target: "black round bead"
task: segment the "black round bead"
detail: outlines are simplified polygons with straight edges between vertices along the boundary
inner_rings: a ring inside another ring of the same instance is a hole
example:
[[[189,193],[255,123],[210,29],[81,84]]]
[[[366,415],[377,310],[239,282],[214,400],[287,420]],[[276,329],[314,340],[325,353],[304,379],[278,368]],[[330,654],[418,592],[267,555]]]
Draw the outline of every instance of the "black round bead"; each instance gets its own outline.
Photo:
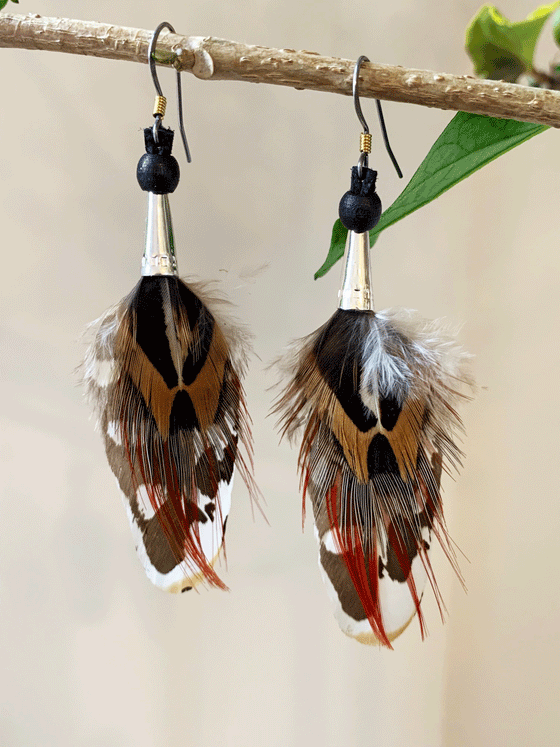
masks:
[[[343,196],[339,204],[339,216],[341,221],[345,227],[357,233],[362,233],[371,230],[378,222],[380,218],[382,210],[381,201],[378,195],[374,192],[368,195],[358,194],[348,191]]]
[[[165,194],[172,193],[176,188],[179,182],[180,174],[179,165],[176,159],[171,154],[163,155],[155,153],[145,153],[139,160],[137,168],[137,179],[140,186],[143,190],[157,194]]]

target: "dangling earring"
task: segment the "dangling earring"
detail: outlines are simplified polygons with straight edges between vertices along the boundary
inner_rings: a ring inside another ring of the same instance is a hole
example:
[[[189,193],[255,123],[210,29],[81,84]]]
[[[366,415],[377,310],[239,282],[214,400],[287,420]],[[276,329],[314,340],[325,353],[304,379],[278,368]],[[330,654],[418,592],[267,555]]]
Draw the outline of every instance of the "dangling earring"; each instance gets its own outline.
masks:
[[[311,499],[319,545],[320,567],[342,631],[363,643],[380,643],[388,647],[417,614],[422,635],[425,631],[420,604],[427,579],[442,605],[428,554],[435,536],[456,568],[443,516],[440,488],[441,471],[458,466],[461,454],[453,437],[463,428],[454,407],[463,395],[458,390],[472,381],[465,367],[467,356],[437,322],[425,322],[408,310],[374,311],[369,262],[369,233],[381,216],[381,203],[375,191],[376,172],[367,168],[372,139],[362,114],[357,91],[361,56],[354,71],[354,98],[356,111],[363,127],[359,165],[353,168],[351,187],[339,204],[340,221],[349,229],[338,309],[326,324],[298,344],[286,366],[292,378],[274,408],[281,416],[282,433],[292,436],[301,425],[304,430],[299,456],[305,511],[305,495]]]
[[[174,132],[161,126],[166,104],[158,81],[153,55],[160,30],[175,31],[166,21],[154,31],[148,54],[151,73],[157,92],[153,126],[144,130],[146,153],[138,163],[137,176],[141,188],[148,192],[148,216],[141,279],[129,295],[97,321],[97,333],[84,361],[84,383],[97,413],[109,463],[121,490],[140,559],[151,582],[169,592],[186,591],[200,582],[226,589],[213,567],[223,548],[234,472],[238,470],[254,496],[250,425],[241,382],[246,360],[245,334],[217,315],[216,302],[208,302],[200,288],[182,282],[178,276],[168,196],[179,183],[179,165],[171,153]],[[180,76],[177,72],[179,119],[187,160],[191,161],[183,125]]]

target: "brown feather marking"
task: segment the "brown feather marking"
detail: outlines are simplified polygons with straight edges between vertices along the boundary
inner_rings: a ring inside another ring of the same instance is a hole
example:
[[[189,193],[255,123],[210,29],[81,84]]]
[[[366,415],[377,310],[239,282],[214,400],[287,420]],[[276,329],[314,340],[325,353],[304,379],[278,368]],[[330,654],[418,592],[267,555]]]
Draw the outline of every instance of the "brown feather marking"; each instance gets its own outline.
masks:
[[[403,481],[415,478],[419,446],[422,438],[422,433],[425,409],[427,409],[426,404],[420,400],[410,396],[405,402],[395,425],[391,431],[387,431],[381,426],[379,430],[387,437],[398,464],[400,475]]]
[[[140,392],[153,416],[159,431],[164,440],[169,436],[169,418],[176,393],[180,387],[169,388],[160,374],[137,343],[131,332],[134,327],[129,318],[123,320],[117,329],[115,337],[115,358],[121,362],[121,369],[122,375],[128,374],[134,384]]]
[[[218,325],[214,323],[211,343],[203,366],[192,385],[178,387],[186,390],[191,398],[200,427],[203,432],[213,423],[217,412],[221,387],[224,382],[224,372],[228,356],[228,350],[226,341],[222,332]]]
[[[144,481],[136,465],[132,472],[130,462],[123,446],[116,443],[107,435],[107,413],[103,415],[102,428],[104,433],[105,449],[109,465],[117,480],[121,491],[128,502],[133,516],[136,523],[142,533],[144,546],[151,563],[158,572],[164,574],[169,572],[182,561],[184,549],[175,541],[173,548],[168,538],[162,527],[162,518],[159,511],[150,519],[146,519],[139,507],[137,491]],[[173,509],[169,501],[165,501],[162,515],[167,515]]]
[[[122,372],[129,374],[133,382],[139,390],[152,413],[161,436],[165,441],[169,434],[170,416],[177,391],[184,390],[190,395],[202,432],[206,430],[214,421],[220,396],[220,389],[223,382],[225,365],[228,358],[228,347],[221,329],[214,323],[211,343],[203,366],[192,384],[185,385],[181,382],[181,366],[177,371],[180,384],[170,389],[160,374],[134,339],[130,331],[134,328],[132,324],[122,323],[118,327],[115,343],[116,358],[122,361]],[[182,366],[192,347],[198,343],[197,328],[193,336],[186,319],[181,319],[179,340],[183,357],[179,365]],[[170,342],[172,352],[175,346]]]
[[[313,409],[317,416],[332,430],[340,444],[351,467],[360,482],[368,482],[367,454],[372,437],[378,431],[375,427],[364,433],[359,431],[341,405],[337,397],[323,377],[317,366],[314,354],[310,353],[301,366],[297,389]]]
[[[316,365],[314,355],[310,352],[302,365],[298,382],[298,389],[320,419],[330,428],[342,447],[346,460],[360,482],[367,483],[369,479],[368,466],[368,450],[374,435],[380,432],[388,438],[398,464],[401,478],[405,481],[414,475],[426,404],[413,396],[408,398],[393,429],[388,432],[380,423],[365,432],[359,430],[341,405],[336,395],[324,379]],[[310,423],[308,423],[304,437],[305,442]]]
[[[320,562],[324,570],[331,582],[337,594],[341,607],[345,613],[355,620],[359,622],[367,618],[366,612],[352,581],[348,568],[343,556],[331,552],[326,549],[325,545],[321,541],[319,553]]]

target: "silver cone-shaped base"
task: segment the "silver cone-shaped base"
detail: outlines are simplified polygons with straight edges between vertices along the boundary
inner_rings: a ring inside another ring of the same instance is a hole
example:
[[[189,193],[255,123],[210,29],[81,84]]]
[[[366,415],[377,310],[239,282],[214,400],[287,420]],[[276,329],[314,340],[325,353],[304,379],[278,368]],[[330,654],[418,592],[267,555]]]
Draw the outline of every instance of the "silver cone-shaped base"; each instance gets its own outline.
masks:
[[[171,217],[168,194],[156,194],[148,192],[148,209],[146,229],[146,240],[141,273],[144,277],[156,275],[174,276],[178,275]]]
[[[373,310],[373,294],[371,289],[370,272],[370,255],[369,232],[359,233],[349,230],[346,245],[344,259],[344,266],[342,278],[342,286],[339,292],[339,308],[349,310]]]

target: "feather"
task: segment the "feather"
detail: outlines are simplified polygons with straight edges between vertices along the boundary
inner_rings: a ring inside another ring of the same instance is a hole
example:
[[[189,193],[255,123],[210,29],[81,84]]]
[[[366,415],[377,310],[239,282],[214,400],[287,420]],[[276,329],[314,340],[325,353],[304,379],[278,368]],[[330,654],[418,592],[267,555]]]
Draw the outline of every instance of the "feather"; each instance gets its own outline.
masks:
[[[468,357],[438,322],[425,322],[406,309],[382,311],[338,309],[325,325],[296,345],[285,366],[292,378],[275,405],[283,434],[292,438],[300,427],[304,431],[298,460],[303,488],[304,514],[306,494],[311,500],[319,546],[320,567],[342,631],[363,643],[380,643],[388,647],[416,615],[423,635],[425,630],[420,604],[426,581],[430,582],[441,610],[442,603],[430,562],[430,547],[434,538],[438,539],[458,573],[455,558],[444,520],[440,489],[441,473],[460,466],[461,453],[455,441],[463,426],[455,409],[465,384],[473,385],[466,366]]]
[[[143,276],[131,293],[97,322],[95,339],[87,352],[83,368],[86,392],[97,413],[109,463],[120,487],[139,556],[149,578],[156,586],[171,592],[186,591],[201,582],[222,589],[226,588],[213,567],[224,546],[224,537],[230,505],[234,472],[238,470],[253,496],[251,433],[241,380],[246,359],[244,334],[212,313],[200,289],[186,284],[174,275]]]

